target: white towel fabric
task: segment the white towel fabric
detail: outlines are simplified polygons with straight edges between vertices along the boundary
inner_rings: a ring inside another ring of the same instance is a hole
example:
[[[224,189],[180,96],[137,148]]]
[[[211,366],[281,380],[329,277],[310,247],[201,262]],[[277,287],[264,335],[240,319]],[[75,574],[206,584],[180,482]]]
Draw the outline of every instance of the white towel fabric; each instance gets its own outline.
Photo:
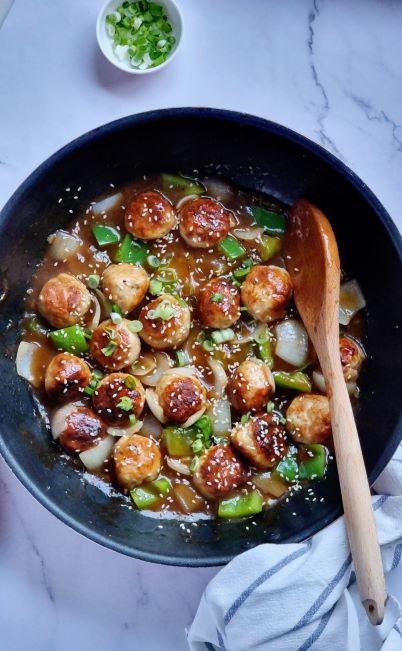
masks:
[[[299,544],[263,544],[238,556],[219,572],[206,588],[188,636],[191,651],[398,651],[402,651],[402,607],[395,598],[388,594],[384,623],[374,628],[369,622],[359,600],[343,518],[339,519],[309,540]],[[402,550],[402,443],[393,458],[374,485],[377,495],[372,498],[379,536],[385,573],[401,564]]]

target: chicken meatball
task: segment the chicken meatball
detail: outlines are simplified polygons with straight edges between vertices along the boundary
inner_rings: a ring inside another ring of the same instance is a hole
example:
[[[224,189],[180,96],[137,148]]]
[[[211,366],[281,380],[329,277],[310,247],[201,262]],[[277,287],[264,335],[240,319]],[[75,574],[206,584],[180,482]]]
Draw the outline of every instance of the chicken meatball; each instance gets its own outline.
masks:
[[[229,380],[227,387],[227,393],[232,406],[238,411],[242,413],[254,410],[258,410],[264,407],[275,390],[275,383],[271,372],[267,365],[260,360],[254,358],[243,361],[234,372]]]
[[[356,382],[363,362],[365,358],[365,355],[362,349],[356,341],[350,337],[344,336],[340,338],[339,345],[342,368],[343,368],[343,374],[346,382]]]
[[[222,278],[214,278],[203,286],[200,291],[198,301],[198,308],[200,321],[206,327],[220,329],[229,327],[235,323],[240,317],[240,293],[236,286]]]
[[[131,322],[126,319],[122,319],[121,323],[115,324],[110,320],[105,321],[96,328],[89,343],[90,353],[93,358],[102,366],[108,369],[115,370],[119,370],[133,363],[139,356],[141,347],[140,340],[137,334],[131,331],[130,327]]]
[[[88,290],[82,282],[70,274],[65,273],[61,273],[46,282],[42,288],[37,301],[37,308],[39,313],[55,328],[62,328],[73,325],[79,322],[89,309],[91,302],[91,296]]]
[[[91,382],[91,372],[85,361],[70,353],[65,352],[55,355],[47,367],[45,377],[45,389],[50,398],[60,401],[68,401],[77,399],[84,390]]]
[[[121,437],[115,444],[113,452],[114,461],[117,480],[120,486],[124,489],[130,490],[140,485],[145,482],[154,480],[158,476],[161,466],[161,456],[159,448],[156,443],[149,438],[134,433],[133,435]]]
[[[200,458],[198,466],[193,476],[193,482],[195,486],[202,495],[208,499],[214,499],[223,497],[235,489],[241,486],[247,479],[247,468],[243,461],[237,456],[230,445],[225,445],[221,444],[209,448]]]
[[[53,437],[58,440],[64,449],[70,452],[78,454],[87,450],[99,444],[106,435],[105,427],[97,415],[90,409],[84,406],[71,404],[59,409],[54,415],[52,421],[52,429]]]
[[[286,413],[286,422],[287,431],[296,442],[308,444],[319,443],[323,442],[332,433],[329,402],[327,397],[319,394],[301,394],[294,399],[289,406]]]
[[[172,205],[163,195],[156,191],[147,191],[139,194],[134,197],[128,206],[125,215],[125,226],[127,231],[137,238],[144,240],[150,240],[162,238],[176,226],[176,217],[174,209]]]
[[[263,470],[271,468],[278,463],[287,451],[287,439],[285,427],[280,424],[280,418],[278,414],[274,413],[267,413],[250,418],[246,423],[238,423],[233,429],[231,433],[231,441],[234,446],[248,461],[251,464],[257,468]]]
[[[251,270],[242,284],[241,289],[241,295],[242,301],[250,314],[258,321],[266,323],[272,322],[283,317],[292,295],[292,284],[289,274],[285,269],[271,265],[267,266],[261,265],[256,265]]]
[[[156,391],[159,403],[167,420],[171,420],[177,423],[183,424],[191,417],[205,409],[207,405],[205,389],[197,377],[166,372],[160,379],[156,387]]]
[[[178,346],[186,340],[189,334],[191,320],[190,311],[185,302],[168,294],[164,294],[151,301],[142,308],[139,317],[143,327],[140,333],[141,338],[150,346],[157,349],[164,350]]]
[[[128,425],[130,415],[134,415],[138,419],[141,415],[145,401],[145,392],[141,383],[138,379],[129,374],[120,372],[110,374],[101,379],[92,397],[92,403],[95,411],[104,420],[112,424],[123,426]]]
[[[149,284],[149,277],[146,271],[140,266],[126,263],[120,263],[111,265],[104,270],[101,281],[101,288],[106,297],[113,303],[119,306],[123,313],[127,314],[134,310],[143,300],[148,290]]]
[[[220,240],[227,236],[231,227],[232,215],[229,211],[224,208],[222,204],[215,200],[203,197],[186,201],[181,207],[179,211],[179,217],[180,221],[179,225],[180,233],[185,242],[191,247],[196,248],[210,248],[216,246]]]

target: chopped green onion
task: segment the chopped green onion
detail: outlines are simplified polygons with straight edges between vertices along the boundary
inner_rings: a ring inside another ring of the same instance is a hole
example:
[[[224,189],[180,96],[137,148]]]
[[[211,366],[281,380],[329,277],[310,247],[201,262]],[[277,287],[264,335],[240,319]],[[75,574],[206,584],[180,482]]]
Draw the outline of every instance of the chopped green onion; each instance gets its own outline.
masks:
[[[150,294],[156,296],[160,294],[164,293],[163,283],[159,280],[154,278],[150,282],[149,290]]]
[[[213,431],[212,421],[210,417],[208,415],[204,414],[202,417],[195,422],[194,427],[199,430],[203,435],[205,437],[209,437],[212,435]]]
[[[117,404],[117,407],[123,410],[124,411],[132,411],[133,407],[133,402],[131,398],[127,396],[123,396]]]
[[[129,330],[133,333],[137,333],[141,331],[143,328],[143,324],[138,320],[134,320],[130,321],[128,326]]]
[[[176,315],[176,311],[173,305],[167,300],[162,300],[155,309],[150,309],[146,317],[150,320],[155,320],[160,319],[164,321],[169,320]]]
[[[184,367],[189,364],[189,361],[188,356],[184,351],[180,350],[179,349],[176,353],[177,363],[179,367]]]
[[[146,261],[148,265],[151,269],[156,269],[160,267],[161,263],[158,257],[154,255],[148,255],[146,259]]]
[[[197,470],[201,460],[199,456],[194,456],[191,462],[190,466],[190,470],[193,474]]]
[[[110,340],[107,346],[101,349],[102,354],[107,357],[110,357],[115,351],[117,347],[117,343],[115,341],[111,340]]]
[[[130,375],[128,375],[125,379],[124,384],[126,388],[130,389],[134,389],[136,386],[136,381],[134,377]]]
[[[88,352],[88,345],[84,330],[80,325],[74,325],[69,327],[53,331],[49,333],[49,337],[55,346],[59,349],[79,355]]]
[[[278,371],[274,371],[273,376],[277,387],[294,390],[301,392],[311,392],[311,383],[310,379],[306,374],[299,371],[292,372]]]
[[[235,335],[234,331],[230,328],[224,328],[226,329],[216,330],[211,333],[211,339],[214,344],[220,344],[225,343],[231,341],[235,339]]]
[[[93,234],[99,246],[102,247],[114,244],[120,241],[120,233],[113,227],[101,224],[95,224],[92,228]]]
[[[266,262],[279,253],[282,244],[280,238],[267,235],[262,235],[260,243],[257,243],[257,247],[260,255],[263,262]]]
[[[92,274],[87,277],[87,284],[90,289],[97,289],[100,283],[100,276],[96,274]]]
[[[184,196],[191,195],[200,195],[204,193],[205,187],[200,182],[177,175],[166,174],[162,174],[163,185],[165,189],[178,189],[182,190]]]
[[[90,384],[86,387],[85,387],[84,391],[87,395],[91,395],[90,396],[94,394],[98,385],[99,381],[102,376],[101,372],[95,369],[96,370],[92,371]]]
[[[271,338],[268,326],[263,326],[265,327],[260,328],[257,335],[256,334],[254,338],[256,342],[258,347],[258,351],[260,359],[270,367],[268,368],[272,368],[273,364],[273,357],[271,343]]]
[[[218,509],[218,516],[224,518],[237,518],[259,514],[262,510],[263,504],[261,496],[257,491],[251,491],[247,496],[240,495],[224,500],[220,501]]]
[[[246,424],[250,420],[251,416],[251,412],[246,412],[248,413],[243,414],[241,418],[241,422],[242,424]]]
[[[135,264],[141,264],[145,259],[148,253],[148,248],[145,243],[134,240],[131,235],[127,233],[119,246],[114,258],[114,262],[121,262]]]
[[[234,260],[243,256],[246,254],[246,250],[233,236],[228,236],[220,241],[219,246],[220,251],[230,260]]]
[[[214,349],[214,344],[211,340],[207,339],[206,339],[202,342],[202,346],[206,352],[212,352]]]
[[[221,293],[217,292],[216,293],[212,293],[211,298],[211,302],[217,303],[221,303],[223,300],[223,296]]]
[[[113,323],[114,324],[116,325],[122,322],[122,317],[120,313],[115,312],[111,312],[110,317]]]
[[[251,259],[247,259],[242,262],[242,263],[240,267],[235,270],[234,269],[233,276],[235,279],[239,279],[244,277],[247,276],[251,269],[253,265],[253,263]]]
[[[203,443],[201,439],[196,439],[192,445],[192,451],[196,454],[202,453],[204,451],[204,447]]]
[[[268,401],[266,409],[267,413],[271,413],[274,409],[275,405],[274,402],[270,401]]]
[[[265,209],[258,206],[253,206],[249,209],[256,223],[272,235],[283,236],[285,231],[285,218],[283,214]]]
[[[129,417],[129,422],[131,426],[135,425],[137,421],[136,416],[134,414],[130,414]]]

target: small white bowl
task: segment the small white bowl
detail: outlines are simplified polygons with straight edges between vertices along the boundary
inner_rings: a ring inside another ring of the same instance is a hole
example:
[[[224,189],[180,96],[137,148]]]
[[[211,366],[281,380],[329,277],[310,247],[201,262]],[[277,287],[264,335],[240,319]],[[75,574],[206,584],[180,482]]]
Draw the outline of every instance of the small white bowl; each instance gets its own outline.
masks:
[[[172,26],[172,30],[171,34],[175,37],[176,42],[173,48],[164,62],[157,66],[148,68],[142,70],[131,66],[128,60],[120,61],[113,51],[113,38],[108,35],[106,31],[106,24],[105,19],[107,14],[112,13],[122,4],[123,0],[108,0],[99,12],[96,25],[96,34],[99,47],[106,58],[116,67],[128,73],[140,75],[151,73],[161,69],[168,65],[175,56],[180,46],[183,34],[183,18],[180,10],[173,0],[155,0],[155,2],[163,7],[167,16],[168,20]]]

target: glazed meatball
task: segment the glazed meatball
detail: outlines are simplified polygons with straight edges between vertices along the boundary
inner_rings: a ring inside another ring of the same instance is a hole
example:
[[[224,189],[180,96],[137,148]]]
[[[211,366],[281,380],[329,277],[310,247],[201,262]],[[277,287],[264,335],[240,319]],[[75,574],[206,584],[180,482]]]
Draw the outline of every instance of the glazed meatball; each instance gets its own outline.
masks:
[[[141,345],[138,335],[130,330],[131,322],[123,318],[120,323],[115,324],[110,320],[105,321],[96,328],[89,343],[90,353],[93,358],[102,366],[108,369],[115,370],[119,370],[133,363],[139,357]]]
[[[202,495],[208,499],[214,499],[223,497],[235,489],[241,486],[247,479],[247,469],[244,463],[235,453],[230,445],[225,445],[221,444],[209,448],[200,459],[198,466],[193,476],[193,482],[195,486]]]
[[[133,435],[120,437],[114,447],[113,454],[117,481],[122,488],[130,490],[139,485],[145,482],[155,480],[159,473],[161,466],[161,456],[160,451],[156,443],[149,438],[134,433]]]
[[[227,210],[217,201],[206,197],[202,197],[186,201],[179,210],[179,225],[180,233],[185,242],[191,247],[196,248],[210,248],[216,246],[220,240],[227,236],[231,227],[232,214]]]
[[[87,450],[99,444],[102,439],[106,436],[104,425],[96,414],[90,409],[84,406],[72,404],[62,408],[55,413],[52,420],[52,427],[53,437],[58,439],[63,448],[69,452],[78,454]]]
[[[227,387],[227,393],[232,406],[238,411],[242,413],[263,408],[275,390],[275,383],[271,372],[267,365],[260,360],[254,358],[246,360],[239,365],[230,378]]]
[[[152,301],[142,308],[139,317],[143,327],[140,333],[141,338],[150,346],[157,349],[164,350],[178,346],[186,340],[189,334],[191,320],[190,311],[187,305],[182,301],[168,294],[163,294]]]
[[[101,288],[107,299],[119,306],[123,313],[127,314],[134,310],[143,300],[148,290],[149,284],[149,278],[147,273],[141,266],[125,263],[120,263],[111,265],[104,270],[101,281]]]
[[[255,265],[247,276],[241,287],[241,296],[243,303],[251,315],[258,321],[266,323],[272,322],[283,317],[292,295],[292,284],[289,274],[285,269],[271,265],[267,266],[261,265]]]
[[[198,412],[205,409],[207,405],[205,389],[199,380],[194,376],[181,375],[167,372],[160,379],[156,387],[156,391],[159,403],[167,420],[182,424]]]
[[[50,362],[46,370],[45,379],[45,389],[49,397],[61,401],[68,401],[77,399],[84,390],[91,382],[91,372],[85,361],[70,353],[65,352],[55,355]]]
[[[342,368],[343,368],[343,374],[346,382],[356,382],[363,362],[365,358],[365,355],[362,349],[356,341],[350,337],[344,336],[340,338],[339,345]]]
[[[256,416],[251,418],[245,423],[238,423],[233,429],[231,433],[231,441],[234,446],[248,461],[251,464],[257,468],[263,470],[271,468],[278,463],[283,456],[285,456],[288,447],[285,427],[280,424],[280,417],[274,413],[269,413]]]
[[[73,325],[79,322],[89,309],[91,301],[91,295],[83,283],[79,280],[70,274],[65,273],[61,273],[46,282],[42,288],[37,301],[37,308],[39,313],[55,328],[62,328]]]
[[[112,424],[123,426],[128,425],[130,415],[134,415],[138,419],[141,415],[145,401],[145,392],[141,383],[138,379],[128,373],[112,373],[102,378],[98,384],[92,398],[93,407],[97,414],[104,420]]]
[[[155,191],[149,191],[138,194],[134,197],[128,206],[125,215],[125,226],[127,231],[137,238],[144,240],[150,240],[162,238],[176,226],[176,216],[172,205],[163,195]]]
[[[200,291],[198,301],[198,308],[200,321],[206,327],[220,329],[229,327],[235,323],[240,317],[240,294],[237,288],[226,280],[222,278],[214,278],[203,286]]]
[[[319,443],[323,442],[331,433],[331,423],[329,402],[327,397],[319,394],[301,394],[294,399],[289,406],[286,413],[287,424],[286,422],[287,431],[296,442],[308,444]]]

